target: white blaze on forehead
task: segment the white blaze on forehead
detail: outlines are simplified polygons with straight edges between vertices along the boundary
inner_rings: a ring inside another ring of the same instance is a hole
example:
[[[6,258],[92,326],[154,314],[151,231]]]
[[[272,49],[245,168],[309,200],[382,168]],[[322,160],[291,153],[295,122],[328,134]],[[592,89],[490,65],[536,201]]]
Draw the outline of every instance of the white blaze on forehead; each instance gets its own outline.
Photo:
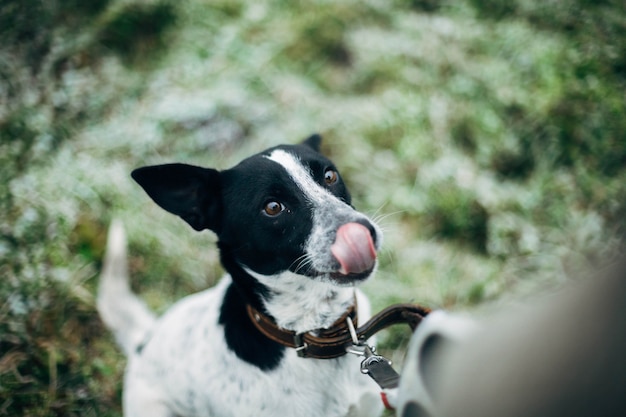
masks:
[[[312,203],[322,203],[330,197],[338,198],[315,182],[309,169],[305,167],[297,157],[283,150],[274,150],[267,158],[281,165],[286,171],[299,188]]]

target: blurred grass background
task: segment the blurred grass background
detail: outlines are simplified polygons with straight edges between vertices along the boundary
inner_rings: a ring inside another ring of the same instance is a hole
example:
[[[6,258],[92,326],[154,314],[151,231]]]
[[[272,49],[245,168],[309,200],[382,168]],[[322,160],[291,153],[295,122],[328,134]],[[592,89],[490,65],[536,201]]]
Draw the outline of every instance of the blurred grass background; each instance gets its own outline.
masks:
[[[352,189],[356,207],[380,220],[386,232],[378,276],[365,286],[376,311],[393,302],[411,301],[454,310],[470,310],[558,285],[600,265],[621,250],[626,223],[626,14],[623,0],[369,0],[365,1],[121,0],[0,0],[0,416],[119,416],[123,358],[95,313],[94,297],[108,223],[113,216],[124,220],[129,233],[133,287],[159,312],[179,298],[212,285],[221,275],[212,233],[197,234],[179,220],[157,208],[129,178],[129,171],[144,164],[180,161],[223,169],[270,145],[295,142],[316,131],[325,135],[324,151],[335,160]],[[382,336],[379,348],[399,361],[409,336],[405,329],[395,329]]]

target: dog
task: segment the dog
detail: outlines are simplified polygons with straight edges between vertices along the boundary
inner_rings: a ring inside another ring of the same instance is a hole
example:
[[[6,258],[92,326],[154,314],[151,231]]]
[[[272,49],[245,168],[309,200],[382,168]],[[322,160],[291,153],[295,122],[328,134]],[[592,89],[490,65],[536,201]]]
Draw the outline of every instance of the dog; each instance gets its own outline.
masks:
[[[111,224],[97,301],[100,314],[128,358],[123,391],[123,410],[126,417],[261,416],[376,416],[382,413],[379,389],[373,381],[360,373],[360,358],[350,354],[330,359],[302,358],[297,350],[280,344],[261,333],[247,312],[248,305],[272,320],[278,328],[301,334],[315,334],[330,328],[356,304],[360,321],[370,316],[369,302],[357,286],[372,276],[377,268],[377,252],[382,242],[382,232],[375,222],[351,206],[351,196],[335,165],[320,153],[321,136],[313,135],[299,144],[276,146],[245,159],[234,167],[222,171],[183,164],[172,164],[143,167],[132,171],[132,177],[161,208],[180,217],[197,231],[208,229],[216,233],[221,262],[226,274],[215,287],[184,298],[176,303],[159,319],[129,290],[124,229],[118,221]]]

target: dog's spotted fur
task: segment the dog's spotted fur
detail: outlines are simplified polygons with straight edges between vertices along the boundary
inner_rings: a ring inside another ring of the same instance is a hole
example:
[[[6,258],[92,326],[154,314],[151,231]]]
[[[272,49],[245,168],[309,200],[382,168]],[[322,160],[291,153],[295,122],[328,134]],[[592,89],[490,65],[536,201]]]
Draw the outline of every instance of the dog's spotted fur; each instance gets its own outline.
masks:
[[[361,321],[370,316],[367,298],[353,286],[370,277],[376,266],[353,274],[339,273],[339,263],[330,251],[338,229],[348,223],[358,223],[368,229],[374,246],[381,243],[381,231],[368,218],[351,207],[349,194],[339,175],[330,182],[323,181],[328,170],[337,171],[333,164],[319,153],[320,137],[313,136],[302,144],[280,146],[248,158],[235,167],[221,172],[179,164],[141,168],[132,175],[154,200],[165,209],[181,217],[197,230],[209,229],[217,233],[221,259],[227,274],[216,287],[180,300],[157,320],[129,290],[125,269],[124,231],[119,224],[112,226],[98,300],[99,309],[104,320],[111,328],[128,356],[123,402],[125,416],[173,417],[178,416],[376,416],[382,411],[376,385],[359,371],[359,358],[350,355],[328,360],[299,358],[294,350],[285,348],[266,338],[255,329],[244,311],[247,302],[269,315],[283,328],[300,332],[329,327],[351,306],[356,293]],[[277,215],[266,215],[262,209],[268,201],[278,202],[283,211]]]

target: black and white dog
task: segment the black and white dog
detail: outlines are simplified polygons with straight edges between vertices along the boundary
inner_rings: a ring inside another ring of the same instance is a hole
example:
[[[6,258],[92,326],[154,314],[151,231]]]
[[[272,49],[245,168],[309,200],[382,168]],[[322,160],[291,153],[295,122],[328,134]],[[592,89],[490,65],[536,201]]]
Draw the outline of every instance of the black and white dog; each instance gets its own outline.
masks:
[[[196,230],[210,229],[217,234],[221,260],[227,274],[216,287],[185,298],[177,303],[160,318],[156,318],[129,289],[126,264],[126,244],[123,228],[115,221],[111,227],[98,298],[99,312],[128,356],[123,399],[124,414],[128,417],[221,416],[296,416],[376,416],[382,412],[377,385],[359,371],[360,358],[350,355],[329,359],[301,358],[294,349],[287,348],[266,337],[255,328],[246,310],[248,304],[272,318],[279,327],[301,333],[330,328],[357,300],[359,321],[369,319],[369,302],[355,287],[372,275],[377,266],[376,256],[382,237],[379,227],[351,206],[351,197],[334,164],[319,153],[321,138],[314,134],[301,144],[277,146],[248,158],[232,168],[221,171],[182,164],[142,167],[131,174],[158,206],[181,217]]]

